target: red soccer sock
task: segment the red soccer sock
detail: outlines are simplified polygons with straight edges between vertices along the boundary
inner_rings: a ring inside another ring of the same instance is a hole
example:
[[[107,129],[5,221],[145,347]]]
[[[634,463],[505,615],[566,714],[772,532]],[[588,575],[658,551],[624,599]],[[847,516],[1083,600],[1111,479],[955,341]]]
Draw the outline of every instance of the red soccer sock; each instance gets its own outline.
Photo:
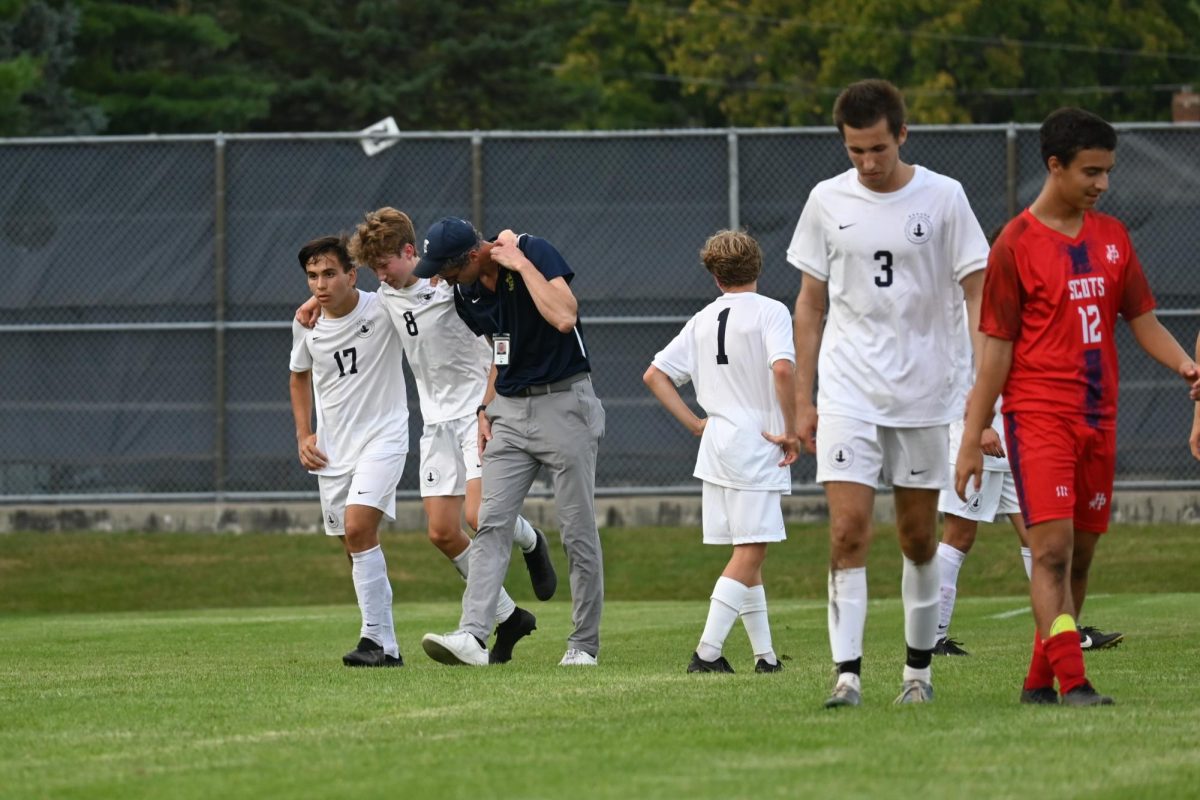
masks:
[[[1043,643],[1046,655],[1058,680],[1060,693],[1064,695],[1077,687],[1087,683],[1083,656],[1080,643],[1080,638],[1077,630],[1068,630],[1045,639]]]
[[[1029,690],[1044,688],[1053,688],[1055,673],[1047,656],[1042,638],[1035,628],[1033,652],[1029,669],[1023,688]]]

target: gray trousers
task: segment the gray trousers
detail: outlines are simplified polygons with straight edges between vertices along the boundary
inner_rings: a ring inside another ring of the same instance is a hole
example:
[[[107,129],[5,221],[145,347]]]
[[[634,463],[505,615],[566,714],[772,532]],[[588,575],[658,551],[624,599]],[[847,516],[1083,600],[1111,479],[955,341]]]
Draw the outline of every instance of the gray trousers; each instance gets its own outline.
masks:
[[[574,631],[568,639],[568,647],[583,650],[595,656],[599,650],[599,631],[603,602],[603,559],[594,511],[595,474],[598,440],[604,434],[605,413],[588,378],[561,392],[521,398],[496,396],[488,407],[493,437],[484,450],[479,525],[469,556],[469,572],[459,627],[485,641],[493,629],[498,595],[510,563],[516,517],[542,464],[552,477],[561,536],[568,561],[573,610]]]

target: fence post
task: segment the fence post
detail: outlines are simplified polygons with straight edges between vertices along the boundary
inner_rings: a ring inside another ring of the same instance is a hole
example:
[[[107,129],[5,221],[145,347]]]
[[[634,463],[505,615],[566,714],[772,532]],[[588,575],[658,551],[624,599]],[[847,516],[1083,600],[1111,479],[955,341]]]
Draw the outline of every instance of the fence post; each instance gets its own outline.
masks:
[[[486,230],[483,214],[483,137],[478,131],[471,136],[471,193],[472,221],[476,228],[481,231]]]
[[[1006,202],[1007,220],[1013,219],[1018,212],[1017,202],[1018,170],[1017,128],[1014,122],[1010,122],[1006,131]]]
[[[737,231],[740,227],[740,177],[738,145],[739,141],[736,129],[731,129],[727,132],[728,180],[729,230]]]
[[[224,494],[226,477],[226,405],[227,401],[225,335],[227,267],[226,256],[226,141],[223,133],[218,133],[214,142],[214,346],[214,490],[219,501]]]

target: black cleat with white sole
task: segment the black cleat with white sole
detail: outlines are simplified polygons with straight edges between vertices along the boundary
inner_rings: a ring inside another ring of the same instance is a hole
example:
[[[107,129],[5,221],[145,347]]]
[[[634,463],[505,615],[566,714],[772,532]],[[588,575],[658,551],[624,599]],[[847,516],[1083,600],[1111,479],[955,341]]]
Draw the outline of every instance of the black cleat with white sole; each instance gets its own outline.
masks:
[[[360,639],[355,649],[342,657],[343,664],[348,667],[402,667],[404,664],[402,656],[393,657],[385,653],[382,646],[370,639],[364,637]]]
[[[501,664],[511,661],[513,648],[518,641],[536,630],[536,619],[533,614],[517,606],[507,620],[497,625],[495,642],[489,651],[489,664]]]

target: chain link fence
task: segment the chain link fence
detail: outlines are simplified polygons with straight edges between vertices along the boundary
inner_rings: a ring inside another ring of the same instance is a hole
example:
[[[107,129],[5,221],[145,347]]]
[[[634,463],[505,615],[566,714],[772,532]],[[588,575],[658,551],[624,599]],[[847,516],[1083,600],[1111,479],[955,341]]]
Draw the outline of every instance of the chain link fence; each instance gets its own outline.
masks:
[[[572,265],[598,391],[608,411],[608,431],[600,450],[597,491],[613,495],[699,490],[691,475],[696,445],[645,391],[639,378],[655,353],[715,292],[696,255],[705,238],[720,227],[745,227],[760,240],[767,260],[759,291],[792,305],[800,280],[783,255],[812,185],[849,167],[833,128],[563,133],[400,134],[390,148],[367,157],[356,134],[315,134],[0,140],[0,254],[10,266],[7,290],[0,298],[0,502],[166,499],[316,498],[316,483],[297,463],[287,392],[289,320],[307,292],[294,252],[311,237],[350,229],[370,209],[389,204],[408,211],[419,231],[447,213],[471,217],[485,234],[512,227],[551,239]],[[1191,256],[1200,248],[1200,126],[1123,125],[1113,188],[1101,206],[1128,224],[1169,328],[1190,350],[1200,324],[1200,291]],[[991,231],[1032,200],[1042,184],[1036,126],[913,127],[904,157],[961,180],[984,230]],[[1120,328],[1123,370],[1117,480],[1125,487],[1200,487],[1200,474],[1185,447],[1191,407],[1177,378],[1149,360]],[[812,485],[815,464],[806,457],[792,471],[798,489]],[[410,386],[413,450],[422,424]],[[408,469],[401,494],[416,497],[415,469]],[[376,280],[363,271],[359,287],[373,291]]]

